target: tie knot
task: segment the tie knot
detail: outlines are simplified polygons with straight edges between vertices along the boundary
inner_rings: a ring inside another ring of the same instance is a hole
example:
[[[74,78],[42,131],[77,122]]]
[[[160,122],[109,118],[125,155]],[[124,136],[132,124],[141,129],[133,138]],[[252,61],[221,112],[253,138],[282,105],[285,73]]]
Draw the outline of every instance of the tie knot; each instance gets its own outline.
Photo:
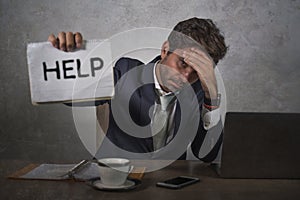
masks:
[[[158,104],[162,105],[161,106],[162,111],[163,110],[168,110],[166,109],[171,106],[168,105],[172,105],[174,103],[175,99],[176,99],[174,94],[172,93],[165,95],[160,95],[159,93]]]

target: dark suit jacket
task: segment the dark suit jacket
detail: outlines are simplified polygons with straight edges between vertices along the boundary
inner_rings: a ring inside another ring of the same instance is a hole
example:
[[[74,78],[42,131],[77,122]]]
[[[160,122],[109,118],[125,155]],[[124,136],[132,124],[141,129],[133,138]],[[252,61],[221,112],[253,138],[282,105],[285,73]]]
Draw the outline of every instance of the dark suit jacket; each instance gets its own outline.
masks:
[[[118,115],[123,115],[124,119],[131,117],[135,124],[142,127],[150,124],[151,120],[149,114],[156,98],[154,88],[153,69],[155,62],[161,58],[158,57],[146,65],[138,60],[129,58],[122,58],[118,60],[114,68],[115,92],[115,96],[118,97],[119,101],[117,108]],[[143,136],[147,135],[150,137],[136,137],[129,133],[128,135],[122,128],[120,128],[111,112],[112,106],[112,101],[100,101],[96,102],[96,105],[107,103],[110,103],[110,113],[108,130],[105,138],[97,154],[97,158],[102,157],[121,157],[125,153],[124,157],[135,159],[149,159],[149,155],[145,158],[144,152],[145,153],[153,152],[153,147],[151,134],[151,130],[145,130]],[[186,138],[185,140],[192,143],[191,149],[196,157],[198,157],[199,150],[207,132],[203,127],[201,118],[197,126],[195,137],[191,138]],[[201,114],[204,93],[198,80],[192,86],[197,97],[198,104],[198,108]],[[222,142],[222,134],[215,146],[205,157],[198,158],[206,162],[212,161],[217,155]],[[175,138],[182,120],[181,115],[182,106],[187,106],[190,104],[182,105],[177,103],[174,119],[175,126],[174,134]],[[123,109],[128,106],[128,102],[121,106],[123,96],[128,95],[130,88],[137,88],[130,97],[129,104],[129,117]],[[175,148],[169,149],[168,152],[176,152],[176,159],[185,159],[186,156],[185,149],[178,150],[175,145]],[[166,159],[170,159],[166,153],[166,156],[160,155],[158,157],[150,154],[150,158]],[[126,73],[134,69],[139,69],[132,73]],[[121,78],[123,82],[119,84]]]

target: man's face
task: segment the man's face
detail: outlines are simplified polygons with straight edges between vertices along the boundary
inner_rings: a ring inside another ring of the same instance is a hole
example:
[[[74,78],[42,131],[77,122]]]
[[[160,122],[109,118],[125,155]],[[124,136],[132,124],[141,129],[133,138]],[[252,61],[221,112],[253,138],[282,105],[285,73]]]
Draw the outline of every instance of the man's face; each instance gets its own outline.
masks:
[[[163,89],[168,92],[181,90],[184,85],[184,84],[188,83],[192,84],[198,80],[198,77],[196,71],[190,66],[185,63],[183,57],[182,58],[182,53],[184,49],[180,50],[178,49],[171,53],[170,53],[163,58],[159,64],[160,64],[158,68],[157,67],[158,80]]]

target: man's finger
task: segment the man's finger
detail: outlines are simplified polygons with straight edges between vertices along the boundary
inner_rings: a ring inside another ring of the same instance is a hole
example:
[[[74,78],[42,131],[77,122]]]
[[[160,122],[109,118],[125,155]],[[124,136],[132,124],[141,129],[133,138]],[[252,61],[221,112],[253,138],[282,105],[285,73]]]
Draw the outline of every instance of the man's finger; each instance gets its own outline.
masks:
[[[191,47],[191,51],[199,55],[200,55],[207,60],[211,62],[213,62],[213,60],[209,54],[204,50],[200,49],[202,50],[193,47],[192,49]]]
[[[74,37],[72,32],[67,32],[66,35],[66,45],[67,51],[73,51],[75,44]]]
[[[60,32],[58,35],[59,45],[59,49],[65,51],[66,51],[66,36],[65,32]]]
[[[189,61],[195,65],[194,67],[199,66],[197,67],[208,66],[213,66],[214,64],[213,60],[211,60],[209,56],[208,58],[204,53],[199,50],[196,50],[199,52],[189,50],[188,51],[184,51],[183,56],[183,57],[185,61]]]
[[[83,39],[81,38],[83,38],[81,34],[82,33],[76,32],[74,35],[75,40],[76,48],[78,48],[78,49],[82,47]]]
[[[48,40],[52,45],[53,47],[58,48],[58,43],[57,39],[54,34],[50,34],[52,35],[49,35]]]
[[[185,58],[184,57],[184,61],[189,65],[196,71],[199,73],[200,71],[201,73],[204,72],[209,71],[213,69],[213,64],[209,61],[208,61],[205,59],[197,57],[190,56]]]

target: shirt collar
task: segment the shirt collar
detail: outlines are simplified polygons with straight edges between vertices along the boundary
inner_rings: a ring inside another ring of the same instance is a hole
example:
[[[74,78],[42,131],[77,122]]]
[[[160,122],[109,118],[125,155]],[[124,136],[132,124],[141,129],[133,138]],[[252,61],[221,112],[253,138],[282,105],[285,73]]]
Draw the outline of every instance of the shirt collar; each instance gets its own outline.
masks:
[[[163,90],[160,85],[157,78],[156,74],[156,70],[157,66],[160,61],[159,59],[154,65],[153,69],[153,73],[155,88],[159,93],[159,94],[163,96],[168,95],[173,93],[171,92],[167,92],[163,91]]]

